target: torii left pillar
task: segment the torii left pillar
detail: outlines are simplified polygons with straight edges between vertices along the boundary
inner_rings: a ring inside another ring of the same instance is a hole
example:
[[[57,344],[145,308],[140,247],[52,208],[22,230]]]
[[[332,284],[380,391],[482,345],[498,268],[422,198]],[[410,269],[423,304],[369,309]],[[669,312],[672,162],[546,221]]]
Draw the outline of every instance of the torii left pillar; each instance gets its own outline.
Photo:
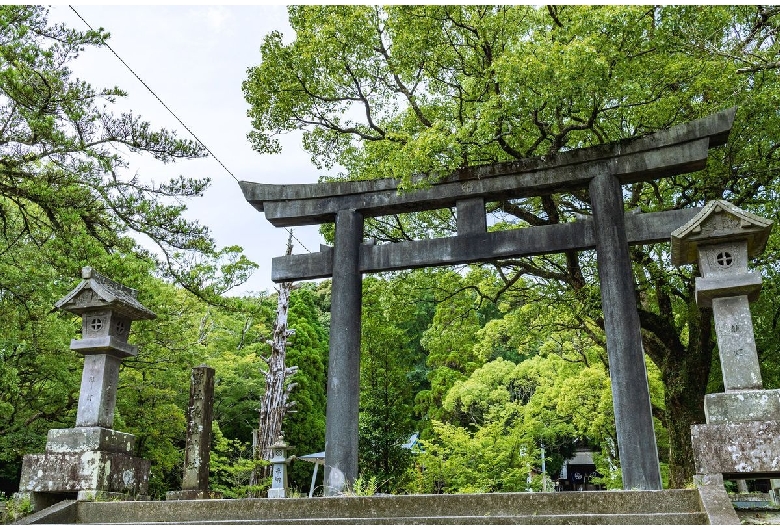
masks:
[[[360,212],[351,209],[338,212],[336,218],[333,263],[331,313],[326,421],[324,492],[326,496],[336,495],[350,486],[358,476],[358,439],[360,352],[361,330],[362,275],[359,268],[359,251],[363,236],[364,219]]]

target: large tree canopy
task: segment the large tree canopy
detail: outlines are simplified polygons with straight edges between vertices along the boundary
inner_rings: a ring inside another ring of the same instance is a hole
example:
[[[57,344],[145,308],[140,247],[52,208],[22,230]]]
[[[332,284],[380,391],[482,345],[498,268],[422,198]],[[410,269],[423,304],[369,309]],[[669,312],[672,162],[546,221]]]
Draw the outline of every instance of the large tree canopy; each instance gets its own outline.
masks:
[[[548,154],[641,135],[738,105],[737,119],[727,146],[712,153],[706,170],[653,183],[640,183],[624,187],[626,208],[657,210],[697,205],[720,197],[773,219],[778,189],[774,173],[780,165],[780,89],[778,83],[778,9],[752,6],[727,7],[583,6],[302,6],[288,9],[295,39],[286,41],[278,31],[265,37],[260,65],[250,69],[244,87],[254,128],[248,137],[259,152],[279,152],[278,134],[302,129],[304,146],[321,169],[343,168],[337,179],[401,178],[407,187],[418,174],[434,180],[457,168]],[[693,472],[689,425],[703,422],[702,399],[708,384],[715,346],[710,312],[696,308],[691,269],[672,270],[665,245],[632,248],[645,350],[662,374],[665,404],[655,411],[669,432],[671,484],[678,487],[689,481]],[[493,290],[493,298],[517,307],[544,293],[552,303],[565,304],[575,323],[598,339],[602,319],[593,286],[597,281],[592,253],[569,252],[564,255],[492,263],[504,285]],[[561,223],[591,211],[586,191],[490,204],[501,228]],[[367,231],[381,240],[396,240],[452,231],[454,218],[449,210],[418,215],[383,218],[367,221]],[[529,290],[517,280],[526,274],[539,289]],[[767,251],[768,261],[776,258],[774,241]]]

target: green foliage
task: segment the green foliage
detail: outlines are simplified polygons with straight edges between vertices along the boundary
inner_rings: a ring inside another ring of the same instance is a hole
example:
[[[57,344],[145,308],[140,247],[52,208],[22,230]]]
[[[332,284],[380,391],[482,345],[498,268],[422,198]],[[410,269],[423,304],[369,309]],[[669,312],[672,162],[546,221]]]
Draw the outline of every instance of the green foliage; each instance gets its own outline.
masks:
[[[2,511],[0,511],[0,524],[12,524],[19,519],[31,514],[33,511],[33,507],[29,496],[23,496],[18,498],[14,497],[8,499],[2,494],[0,494],[0,504],[2,504]]]
[[[375,277],[369,277],[364,281],[363,292],[362,339],[361,350],[361,385],[359,431],[359,468],[374,479],[374,488],[387,493],[396,493],[401,490],[411,459],[410,451],[401,447],[415,430],[413,411],[413,395],[408,376],[410,369],[417,361],[415,353],[411,346],[411,339],[402,327],[407,318],[403,313],[411,305],[408,301],[408,294],[393,288],[402,283],[393,279],[382,281]]]
[[[259,152],[278,152],[277,134],[304,130],[303,144],[319,167],[344,169],[335,179],[364,180],[389,177],[401,178],[403,187],[423,186],[463,167],[540,156],[638,136],[738,105],[737,119],[726,146],[711,153],[707,168],[694,174],[624,186],[626,209],[660,210],[700,205],[719,197],[774,219],[778,193],[776,173],[780,167],[777,62],[780,9],[762,6],[400,6],[293,6],[288,11],[295,38],[286,41],[278,31],[267,36],[261,48],[262,63],[250,69],[243,87],[253,125],[250,140]],[[417,393],[416,411],[431,419],[460,421],[441,412],[445,393],[487,361],[500,357],[518,363],[535,354],[552,322],[603,341],[602,322],[593,252],[494,262],[498,281],[492,286],[472,270],[447,282],[449,298],[438,296],[437,313],[421,344],[427,349],[430,388]],[[718,386],[710,374],[715,346],[710,313],[696,308],[691,269],[672,270],[665,245],[632,248],[645,351],[657,368],[664,393],[655,393],[662,438],[668,435],[671,484],[681,487],[693,472],[689,424],[703,421],[701,402],[707,386]],[[592,212],[585,192],[496,201],[488,206],[501,229],[562,223]],[[383,242],[452,234],[454,216],[447,209],[368,220],[366,232]],[[549,324],[526,332],[518,324],[540,325],[540,318],[500,317],[491,311],[477,315],[486,299],[506,315],[521,305],[550,318]],[[560,355],[586,363],[599,362],[571,336]],[[761,310],[760,329],[772,338],[777,304],[769,300]],[[768,271],[778,259],[774,237],[761,264]],[[767,368],[775,364],[777,349],[760,339]]]
[[[352,484],[348,491],[345,492],[345,496],[354,496],[358,497],[365,496],[372,496],[377,493],[377,477],[373,476],[368,476],[365,474],[361,473]]]
[[[211,449],[209,478],[211,490],[222,494],[223,498],[235,498],[256,497],[271,486],[271,478],[264,479],[263,483],[256,486],[250,486],[250,479],[252,471],[257,467],[268,465],[266,461],[253,459],[251,444],[225,438],[217,422],[213,422],[212,427],[213,436]]]
[[[529,440],[519,429],[515,429],[501,421],[492,422],[483,426],[473,433],[465,428],[433,420],[434,437],[423,442],[424,451],[417,456],[416,474],[411,486],[415,491],[423,493],[475,493],[499,491],[523,491],[526,487],[526,478],[538,455],[538,449],[528,444]]]

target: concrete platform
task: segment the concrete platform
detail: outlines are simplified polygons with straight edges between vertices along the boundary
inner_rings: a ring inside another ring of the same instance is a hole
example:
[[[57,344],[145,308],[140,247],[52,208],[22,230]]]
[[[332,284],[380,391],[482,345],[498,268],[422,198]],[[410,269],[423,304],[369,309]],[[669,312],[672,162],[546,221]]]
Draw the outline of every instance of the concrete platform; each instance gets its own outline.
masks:
[[[80,524],[600,524],[709,524],[709,519],[703,508],[698,490],[531,493],[505,493],[462,495],[409,495],[366,497],[332,497],[326,498],[169,501],[102,502],[78,502],[72,522]]]

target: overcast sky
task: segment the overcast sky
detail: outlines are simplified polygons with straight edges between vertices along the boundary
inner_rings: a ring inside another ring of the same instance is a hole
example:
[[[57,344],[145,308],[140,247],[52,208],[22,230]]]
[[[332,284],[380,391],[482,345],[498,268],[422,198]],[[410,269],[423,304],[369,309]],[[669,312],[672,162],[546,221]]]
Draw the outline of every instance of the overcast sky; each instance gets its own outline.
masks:
[[[238,179],[267,183],[316,183],[320,174],[301,147],[300,135],[288,135],[283,140],[284,149],[280,155],[261,155],[252,150],[246,136],[251,127],[241,87],[247,68],[260,63],[259,50],[263,37],[273,30],[280,30],[288,41],[293,37],[284,6],[87,6],[75,6],[77,11],[93,28],[102,27],[111,33],[109,44]],[[157,182],[180,175],[197,178],[210,177],[212,182],[204,197],[189,201],[187,216],[209,227],[219,246],[241,245],[248,257],[260,266],[251,279],[232,294],[273,289],[270,278],[271,258],[284,254],[288,233],[282,228],[276,228],[246,202],[236,182],[212,157],[163,165],[149,158],[132,157],[130,172]],[[118,86],[129,93],[117,110],[132,110],[157,127],[172,129],[187,137],[186,131],[107,48],[86,50],[72,66],[74,73],[97,88]],[[73,28],[85,30],[86,26],[68,6],[51,6],[49,23],[62,22]],[[310,251],[317,251],[322,240],[315,226],[295,228],[295,234]],[[293,253],[306,253],[297,242]]]

